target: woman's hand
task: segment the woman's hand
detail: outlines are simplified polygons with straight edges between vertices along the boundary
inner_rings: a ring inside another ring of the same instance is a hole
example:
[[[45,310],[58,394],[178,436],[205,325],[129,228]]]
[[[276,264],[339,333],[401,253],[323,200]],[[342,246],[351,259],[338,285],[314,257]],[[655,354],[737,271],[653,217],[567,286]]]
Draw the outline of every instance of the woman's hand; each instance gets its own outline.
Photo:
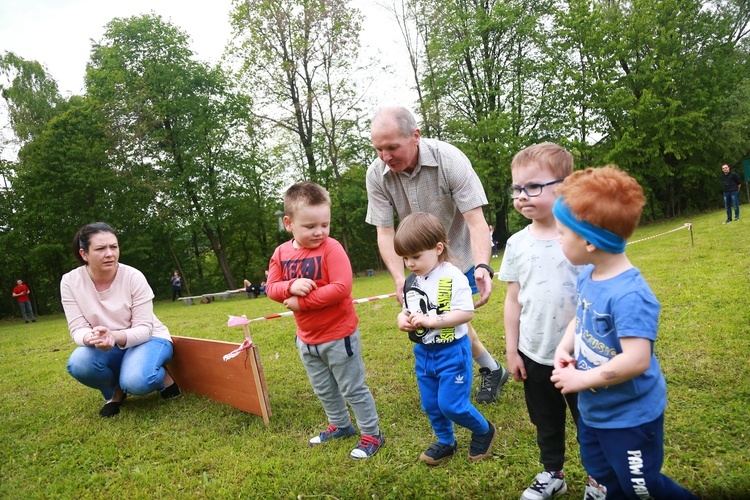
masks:
[[[89,340],[89,345],[97,348],[97,349],[106,351],[112,349],[116,344],[116,339],[114,333],[106,327],[102,326],[98,326],[92,329],[92,336]]]

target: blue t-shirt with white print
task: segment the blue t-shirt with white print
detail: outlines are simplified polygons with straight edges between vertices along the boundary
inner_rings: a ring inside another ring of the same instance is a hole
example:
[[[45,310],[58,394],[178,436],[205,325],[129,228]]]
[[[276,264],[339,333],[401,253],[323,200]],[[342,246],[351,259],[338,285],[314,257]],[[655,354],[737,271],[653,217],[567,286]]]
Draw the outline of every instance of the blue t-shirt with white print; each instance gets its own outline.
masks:
[[[577,285],[575,343],[574,356],[579,370],[589,370],[602,365],[622,351],[620,338],[636,337],[649,339],[652,343],[650,366],[644,373],[632,379],[616,385],[586,390],[579,393],[578,402],[581,417],[586,425],[596,428],[629,428],[653,421],[663,413],[666,406],[666,383],[653,349],[657,334],[660,305],[638,269],[632,268],[612,278],[600,281],[590,279],[595,266],[589,264],[579,275]]]

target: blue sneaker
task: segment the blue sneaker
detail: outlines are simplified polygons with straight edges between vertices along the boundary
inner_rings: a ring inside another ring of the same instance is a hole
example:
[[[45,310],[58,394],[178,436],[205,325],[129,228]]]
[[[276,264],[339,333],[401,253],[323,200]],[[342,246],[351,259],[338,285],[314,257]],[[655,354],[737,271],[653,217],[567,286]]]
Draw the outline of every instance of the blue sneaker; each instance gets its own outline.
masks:
[[[353,459],[365,459],[374,456],[378,451],[381,446],[385,444],[385,439],[380,431],[379,434],[375,436],[366,435],[362,434],[361,439],[356,448],[351,451],[350,456]]]
[[[310,446],[315,446],[327,440],[334,439],[345,438],[356,434],[356,431],[351,423],[346,428],[338,428],[333,425],[329,425],[327,429],[326,429],[318,435],[313,437],[309,441]]]
[[[472,433],[472,438],[470,443],[469,458],[472,462],[475,462],[483,459],[489,456],[497,434],[496,430],[492,423],[488,421],[489,429],[485,434],[481,434]]]
[[[430,465],[437,465],[450,458],[456,453],[458,446],[457,442],[455,440],[452,445],[449,445],[438,442],[434,443],[424,452],[420,455],[419,459]]]

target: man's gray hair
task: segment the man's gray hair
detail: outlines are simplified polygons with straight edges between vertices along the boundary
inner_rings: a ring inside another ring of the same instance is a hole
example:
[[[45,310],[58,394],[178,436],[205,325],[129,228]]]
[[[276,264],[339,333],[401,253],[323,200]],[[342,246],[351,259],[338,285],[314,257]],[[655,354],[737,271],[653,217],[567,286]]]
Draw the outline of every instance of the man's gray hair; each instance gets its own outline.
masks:
[[[400,134],[404,137],[410,137],[418,127],[415,119],[412,113],[404,107],[398,106],[381,108],[377,111],[372,121],[373,126],[389,119],[393,120],[396,124]]]

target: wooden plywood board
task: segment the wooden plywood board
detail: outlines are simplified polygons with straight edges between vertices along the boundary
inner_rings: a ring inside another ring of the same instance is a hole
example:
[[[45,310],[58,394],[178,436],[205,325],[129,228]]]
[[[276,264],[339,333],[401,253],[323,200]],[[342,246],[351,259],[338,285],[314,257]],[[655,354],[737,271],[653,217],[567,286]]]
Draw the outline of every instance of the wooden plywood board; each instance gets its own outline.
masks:
[[[176,336],[172,336],[174,351],[173,359],[168,365],[171,374],[181,389],[203,395],[246,412],[262,416],[265,424],[269,423],[271,412],[265,381],[257,346],[253,345],[236,357],[225,362],[222,357],[237,348],[241,344],[210,340]]]

